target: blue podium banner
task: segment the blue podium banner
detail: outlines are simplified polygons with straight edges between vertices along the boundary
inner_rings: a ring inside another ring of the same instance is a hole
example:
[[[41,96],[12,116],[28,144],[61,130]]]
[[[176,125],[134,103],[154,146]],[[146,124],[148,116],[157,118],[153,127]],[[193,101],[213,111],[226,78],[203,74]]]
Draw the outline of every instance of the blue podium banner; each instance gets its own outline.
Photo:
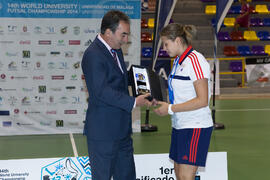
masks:
[[[138,3],[138,0],[116,0],[112,1],[104,0],[90,0],[92,1],[80,0],[75,1],[67,0],[47,0],[43,1],[29,0],[7,0],[0,2],[0,17],[13,17],[36,18],[102,18],[105,13],[109,10],[116,9],[125,12],[132,19],[140,19],[141,15],[140,14],[140,3]]]

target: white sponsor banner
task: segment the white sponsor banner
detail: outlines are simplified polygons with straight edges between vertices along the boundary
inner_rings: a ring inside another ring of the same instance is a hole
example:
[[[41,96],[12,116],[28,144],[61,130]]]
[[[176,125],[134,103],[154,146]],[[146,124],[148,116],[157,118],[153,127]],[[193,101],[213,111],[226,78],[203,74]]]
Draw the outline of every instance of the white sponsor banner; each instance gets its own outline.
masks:
[[[69,179],[84,180],[91,180],[91,169],[89,165],[89,157],[68,157],[66,158],[58,158],[36,159],[5,160],[0,160],[0,180],[21,180],[39,180],[37,179],[46,180],[65,180]],[[173,167],[173,163],[169,159],[167,154],[145,154],[141,155],[134,155],[136,167],[136,180],[176,180],[174,173]],[[228,180],[227,169],[227,156],[226,152],[209,152],[208,154],[206,166],[205,168],[199,168],[199,169],[196,175],[196,180]]]
[[[262,57],[260,58],[246,58],[246,68],[247,82],[247,86],[260,87],[269,87],[270,85],[270,57]]]
[[[108,10],[115,9],[123,11],[130,16],[131,22],[131,35],[129,39],[130,42],[123,48],[126,64],[139,64],[140,60],[140,0],[123,1],[97,0],[86,1],[82,0],[74,1],[65,1],[52,0],[48,1],[36,0],[6,0],[0,3],[0,113],[0,135],[46,134],[82,133],[86,114],[88,94],[81,68],[81,62],[84,51],[91,43],[95,38],[99,32],[101,20],[103,16]],[[133,122],[136,132],[140,131],[138,125],[141,117],[137,118]]]

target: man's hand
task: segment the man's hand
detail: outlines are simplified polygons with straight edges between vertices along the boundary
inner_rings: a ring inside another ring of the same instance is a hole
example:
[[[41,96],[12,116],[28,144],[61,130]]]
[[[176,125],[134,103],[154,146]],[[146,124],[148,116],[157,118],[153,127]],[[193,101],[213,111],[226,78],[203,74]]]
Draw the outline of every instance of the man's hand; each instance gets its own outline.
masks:
[[[136,99],[136,106],[145,106],[145,105],[149,107],[153,105],[154,101],[155,100],[150,101],[146,98],[151,95],[149,94],[151,93],[147,93],[147,94],[137,96]]]

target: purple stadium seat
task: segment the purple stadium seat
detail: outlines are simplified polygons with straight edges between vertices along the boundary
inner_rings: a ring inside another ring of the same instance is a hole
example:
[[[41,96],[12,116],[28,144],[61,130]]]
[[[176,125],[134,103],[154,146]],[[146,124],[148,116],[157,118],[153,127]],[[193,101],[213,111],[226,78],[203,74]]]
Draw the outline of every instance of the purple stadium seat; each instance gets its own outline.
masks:
[[[263,21],[264,26],[270,26],[270,18],[264,18]]]
[[[165,50],[161,49],[159,51],[158,57],[169,57],[169,56]]]
[[[242,62],[240,61],[231,61],[230,64],[230,70],[233,72],[238,72],[242,71]]]
[[[264,48],[264,46],[254,45],[253,47],[252,45],[252,50],[251,50],[253,55],[262,56],[267,55],[269,54],[265,53]]]
[[[218,40],[221,41],[231,41],[231,38],[228,32],[219,32],[218,35]]]
[[[147,57],[145,58],[149,57],[147,58],[152,57],[152,48],[150,47],[145,47],[143,48],[142,49],[142,57]]]
[[[250,52],[250,47],[248,46],[239,46],[238,45],[237,50],[241,56],[248,56],[253,55],[251,51]]]
[[[257,27],[264,26],[262,19],[258,18],[250,18],[250,26],[253,27]]]
[[[270,35],[268,31],[259,31],[257,34],[257,35],[260,39],[261,40],[270,40]]]

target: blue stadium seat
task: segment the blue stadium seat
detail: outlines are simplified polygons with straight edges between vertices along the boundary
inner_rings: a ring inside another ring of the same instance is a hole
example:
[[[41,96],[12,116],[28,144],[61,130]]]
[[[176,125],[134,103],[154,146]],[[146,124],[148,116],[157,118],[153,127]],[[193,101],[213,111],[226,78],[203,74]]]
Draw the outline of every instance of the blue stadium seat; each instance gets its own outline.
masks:
[[[152,57],[152,48],[150,47],[145,47],[143,48],[142,49],[142,57],[147,57],[145,58],[149,57],[147,58]]]
[[[239,5],[235,5],[237,6],[231,6],[231,8],[230,8],[228,13],[231,14],[240,14],[241,12],[241,6]]]
[[[249,46],[248,46],[242,45],[244,46],[239,46],[238,45],[237,50],[241,56],[249,56],[253,55],[251,51]]]
[[[257,34],[257,35],[260,39],[261,40],[270,40],[270,35],[268,31],[259,31]]]
[[[270,18],[264,18],[263,21],[264,26],[270,26]]]

